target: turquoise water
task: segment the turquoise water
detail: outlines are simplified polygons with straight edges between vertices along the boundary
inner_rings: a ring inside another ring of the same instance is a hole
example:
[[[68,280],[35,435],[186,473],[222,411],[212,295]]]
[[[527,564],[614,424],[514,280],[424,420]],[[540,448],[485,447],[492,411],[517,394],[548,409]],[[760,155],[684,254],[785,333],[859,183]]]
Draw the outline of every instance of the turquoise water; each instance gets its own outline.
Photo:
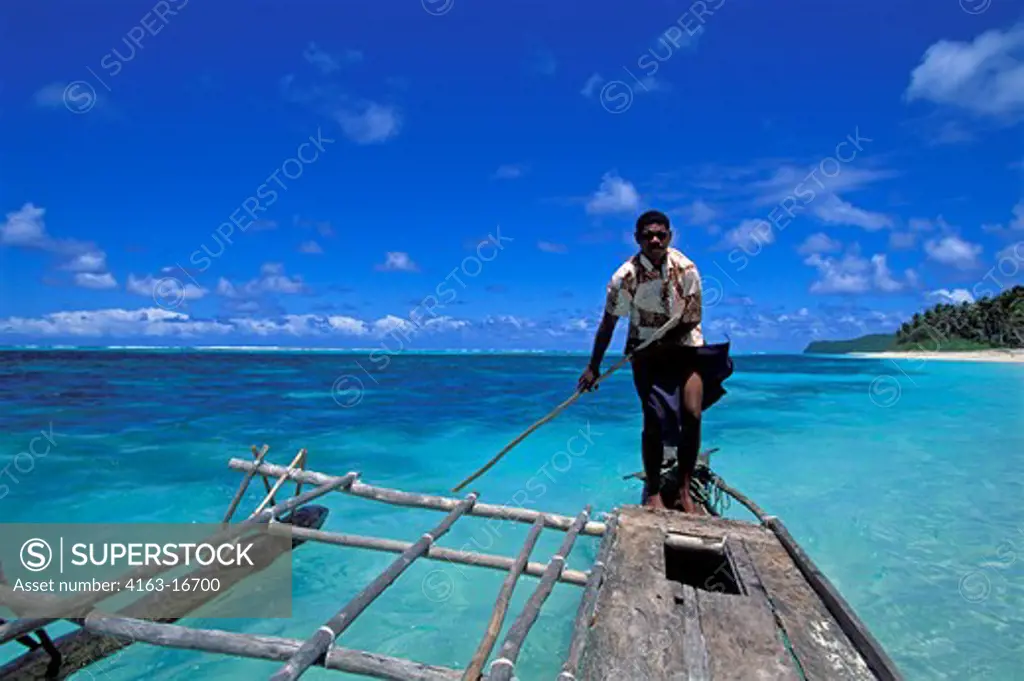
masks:
[[[765,355],[737,357],[729,394],[705,416],[705,446],[721,447],[712,460],[719,474],[785,520],[791,531],[859,613],[910,679],[1024,679],[1024,390],[1024,366]],[[357,469],[365,482],[441,495],[572,392],[584,359],[568,355],[400,355],[383,368],[365,354],[0,351],[0,465],[18,477],[0,503],[0,519],[6,522],[218,522],[241,477],[225,466],[229,457],[248,457],[251,444],[270,444],[270,459],[284,466],[302,446],[310,450],[310,468],[335,474]],[[622,371],[529,438],[474,486],[486,501],[523,505],[573,515],[588,502],[601,512],[636,500],[639,489],[621,476],[639,469],[639,414],[628,371]],[[462,667],[477,646],[504,574],[423,561],[414,565],[340,639],[341,645],[443,665]],[[294,555],[294,619],[220,622],[192,620],[191,624],[305,638],[392,561],[394,555],[308,544]],[[92,673],[102,679],[246,679],[268,677],[279,665],[136,646]],[[333,510],[325,529],[413,541],[440,520],[440,514],[331,495],[322,501]],[[527,642],[518,671],[523,680],[551,678],[567,647],[579,589],[558,585]],[[508,555],[517,553],[528,527],[462,519],[440,544]],[[50,424],[52,446],[45,456],[15,459]],[[584,538],[568,560],[570,567],[587,568],[597,541]],[[544,534],[534,556],[551,555],[562,534]],[[524,579],[514,595],[513,614],[525,602],[536,580]],[[574,440],[575,458],[559,454],[582,429],[590,438]],[[253,485],[243,510],[260,501],[262,486]],[[303,678],[348,677],[315,669]],[[19,652],[17,644],[7,644],[0,660]]]

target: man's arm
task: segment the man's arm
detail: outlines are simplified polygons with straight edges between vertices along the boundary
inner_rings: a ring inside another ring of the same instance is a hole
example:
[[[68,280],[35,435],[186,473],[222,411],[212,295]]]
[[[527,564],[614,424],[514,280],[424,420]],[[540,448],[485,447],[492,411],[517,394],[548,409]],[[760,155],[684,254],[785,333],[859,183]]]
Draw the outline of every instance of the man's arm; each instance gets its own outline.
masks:
[[[619,317],[629,315],[632,297],[618,271],[608,285],[604,313],[595,336],[591,358],[578,383],[578,390],[583,391],[588,391],[600,374],[600,365],[610,343]]]
[[[591,358],[588,366],[596,374],[600,374],[600,366],[606,352],[611,342],[618,319],[618,317],[606,311],[603,316],[595,336]]]

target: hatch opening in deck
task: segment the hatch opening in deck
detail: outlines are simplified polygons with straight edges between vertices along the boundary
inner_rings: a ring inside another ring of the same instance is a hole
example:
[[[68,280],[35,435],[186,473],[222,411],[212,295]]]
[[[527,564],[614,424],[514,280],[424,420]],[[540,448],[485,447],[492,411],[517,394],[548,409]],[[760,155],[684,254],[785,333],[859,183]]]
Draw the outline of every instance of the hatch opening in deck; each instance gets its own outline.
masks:
[[[682,545],[677,542],[666,542],[664,546],[667,579],[705,591],[736,595],[742,595],[737,578],[727,558],[720,545],[714,546]]]

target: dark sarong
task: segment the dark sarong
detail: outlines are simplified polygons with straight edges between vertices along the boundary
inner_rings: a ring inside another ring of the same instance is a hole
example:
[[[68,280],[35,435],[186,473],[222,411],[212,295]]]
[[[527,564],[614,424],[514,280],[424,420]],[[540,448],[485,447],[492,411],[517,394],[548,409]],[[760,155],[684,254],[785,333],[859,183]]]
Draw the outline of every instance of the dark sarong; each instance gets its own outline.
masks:
[[[682,392],[686,380],[695,372],[701,376],[703,383],[702,412],[716,403],[726,393],[723,383],[732,374],[733,366],[728,343],[691,347],[673,344],[654,347],[636,354],[632,362],[634,383],[643,408],[642,451],[646,481],[641,503],[645,501],[648,494],[661,491],[663,501],[671,506],[678,501],[680,477],[670,484],[671,489],[663,489],[662,471],[665,447],[682,447],[677,454],[678,470],[693,471],[700,442],[701,421],[685,412]]]
[[[637,354],[631,362],[635,387],[643,408],[644,430],[653,433],[661,433],[662,446],[679,446],[682,424],[684,423],[682,389],[688,377],[695,372],[701,376],[703,383],[702,411],[706,410],[719,401],[726,392],[723,383],[733,373],[733,364],[729,354],[730,342],[693,347],[674,345],[654,346]]]

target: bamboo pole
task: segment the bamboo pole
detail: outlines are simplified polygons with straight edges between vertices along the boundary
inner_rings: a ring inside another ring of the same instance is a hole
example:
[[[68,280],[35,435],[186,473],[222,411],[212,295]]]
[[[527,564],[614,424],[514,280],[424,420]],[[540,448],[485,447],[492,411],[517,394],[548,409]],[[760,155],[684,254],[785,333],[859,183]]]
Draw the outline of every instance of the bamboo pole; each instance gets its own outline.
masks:
[[[297,454],[287,468],[281,475],[275,484],[258,506],[252,514],[252,516],[258,515],[272,500],[277,492],[284,484],[288,479],[289,474],[293,472],[299,467],[299,463],[304,460],[307,451],[303,448]]]
[[[615,538],[617,522],[617,517],[613,517],[609,522],[608,528],[602,540],[595,562],[592,567],[576,615],[568,654],[560,674],[555,681],[575,681],[585,644],[587,635],[596,614],[596,603],[600,588],[603,583],[606,564]]]
[[[412,562],[425,553],[431,544],[446,533],[450,528],[476,501],[477,493],[471,493],[432,530],[426,533],[394,561],[391,565],[326,623],[319,628],[288,660],[285,665],[270,677],[270,681],[294,681],[327,652],[334,642],[376,598],[404,572]]]
[[[543,527],[542,523],[539,518],[531,529],[517,557],[503,583],[486,629],[485,635],[462,677],[462,681],[476,681],[480,679],[483,668],[500,633],[510,602],[512,594],[519,577],[522,573],[535,546]]]
[[[224,524],[228,523],[236,510],[255,473],[256,472],[247,472],[240,484],[234,496],[222,521]],[[266,456],[269,450],[269,446],[265,444],[258,454],[254,445],[253,452],[255,458],[255,462],[258,466]],[[265,484],[269,486],[269,483],[266,478],[262,478]]]
[[[346,475],[330,479],[316,488],[263,511],[258,515],[234,525],[203,540],[206,543],[214,544],[232,541],[256,526],[324,495],[340,487],[350,485],[357,476],[355,472]],[[71,613],[80,612],[83,617],[98,603],[111,597],[123,589],[124,584],[139,579],[148,579],[172,569],[172,566],[159,565],[145,565],[122,575],[117,579],[120,588],[105,592],[91,592],[81,596],[62,600],[60,606],[63,611]],[[0,625],[0,644],[5,643],[31,631],[41,628],[63,617],[44,617],[22,618]],[[5,597],[9,600],[13,595],[8,588],[0,587],[0,604],[5,603]]]
[[[261,477],[266,494],[270,495],[271,489],[271,484],[269,480],[265,477]],[[254,445],[251,450],[255,459],[258,453]],[[272,500],[272,505],[276,505],[276,500]]]
[[[393,553],[402,553],[410,548],[414,543],[381,538],[337,533],[301,528],[287,528],[283,530],[295,538],[321,543]],[[477,553],[452,549],[431,545],[423,558],[438,561],[486,568],[507,572],[514,566],[514,559],[498,555]],[[560,574],[558,581],[578,586],[583,586],[587,583],[588,572],[565,569]],[[533,577],[541,577],[546,569],[547,563],[528,562],[523,570],[524,574]]]
[[[495,465],[512,449],[538,428],[552,420],[580,397],[584,393],[577,389],[574,394],[557,406],[548,414],[533,424],[503,448],[482,467],[454,487],[451,491],[455,493],[460,491],[489,470]],[[681,321],[682,311],[653,333],[651,337],[639,345],[632,352],[625,355],[607,371],[596,379],[592,385],[594,389],[604,380],[631,360],[639,353],[658,341]]]
[[[545,573],[536,589],[509,630],[495,660],[490,665],[489,681],[511,681],[515,662],[527,635],[538,616],[541,608],[553,589],[558,573],[572,549],[579,532],[588,519],[591,508],[588,504],[579,515],[566,535],[559,549],[559,553],[552,558]]]
[[[400,506],[423,508],[447,512],[456,507],[461,501],[454,498],[408,492],[369,485],[356,481],[349,487],[338,491],[351,495]],[[574,518],[566,516],[542,512],[530,509],[482,503],[477,503],[466,514],[477,517],[495,518],[528,524],[532,524],[541,516],[546,527],[566,531],[572,526]],[[252,462],[233,457],[228,464],[231,469],[245,472],[258,467],[257,474],[267,477],[278,477],[286,468],[277,465],[264,463],[256,467]],[[311,484],[319,484],[330,478],[326,474],[313,471],[295,471],[288,477]],[[602,536],[605,530],[605,522],[589,521],[579,533],[589,536]]]
[[[268,636],[189,628],[180,625],[155,623],[135,619],[104,616],[94,612],[86,620],[85,626],[88,631],[105,636],[130,639],[163,647],[198,651],[281,662],[288,660],[304,645],[300,640]],[[459,671],[361,651],[332,647],[314,663],[329,669],[396,681],[457,681]]]
[[[308,460],[308,451],[302,459],[299,466],[300,470],[305,470]],[[295,494],[296,496],[300,494],[303,486],[303,482],[299,481],[296,484],[296,489]],[[263,479],[266,480],[266,478]]]

